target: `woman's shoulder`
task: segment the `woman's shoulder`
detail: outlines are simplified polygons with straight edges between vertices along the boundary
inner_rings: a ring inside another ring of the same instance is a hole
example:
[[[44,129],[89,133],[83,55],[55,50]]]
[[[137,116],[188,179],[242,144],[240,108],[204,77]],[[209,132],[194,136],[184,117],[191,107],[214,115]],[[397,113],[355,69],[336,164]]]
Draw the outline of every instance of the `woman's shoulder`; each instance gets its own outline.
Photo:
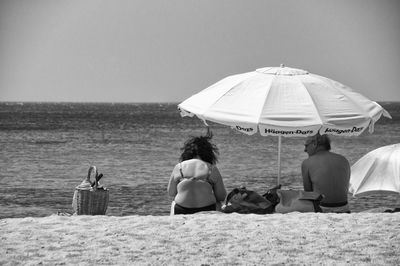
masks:
[[[182,162],[178,165],[179,169],[185,177],[199,177],[208,175],[211,169],[211,165],[199,159],[191,159]]]

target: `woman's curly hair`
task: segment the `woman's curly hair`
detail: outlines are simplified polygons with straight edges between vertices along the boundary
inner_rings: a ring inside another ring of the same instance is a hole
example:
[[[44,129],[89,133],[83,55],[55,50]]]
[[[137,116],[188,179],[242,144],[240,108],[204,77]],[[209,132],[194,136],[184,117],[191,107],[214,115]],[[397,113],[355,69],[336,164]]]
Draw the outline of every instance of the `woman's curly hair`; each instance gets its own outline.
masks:
[[[180,161],[183,161],[195,158],[197,157],[204,161],[214,165],[218,160],[219,151],[216,145],[211,142],[213,136],[212,132],[208,129],[206,136],[191,137],[186,141],[181,149],[182,152],[180,157]]]

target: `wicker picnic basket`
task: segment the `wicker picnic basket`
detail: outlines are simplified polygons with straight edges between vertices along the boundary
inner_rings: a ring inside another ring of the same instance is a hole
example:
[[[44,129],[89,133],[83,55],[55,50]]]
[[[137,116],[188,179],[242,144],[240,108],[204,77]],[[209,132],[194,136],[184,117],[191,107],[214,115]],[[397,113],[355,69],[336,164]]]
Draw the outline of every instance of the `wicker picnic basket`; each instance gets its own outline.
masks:
[[[75,188],[72,205],[74,210],[76,214],[81,215],[104,215],[107,209],[109,200],[109,190],[103,187],[99,187],[98,178],[98,174],[97,170],[95,166],[90,166],[87,177],[83,180],[81,184]],[[90,179],[90,178],[93,170],[95,177],[94,183]]]

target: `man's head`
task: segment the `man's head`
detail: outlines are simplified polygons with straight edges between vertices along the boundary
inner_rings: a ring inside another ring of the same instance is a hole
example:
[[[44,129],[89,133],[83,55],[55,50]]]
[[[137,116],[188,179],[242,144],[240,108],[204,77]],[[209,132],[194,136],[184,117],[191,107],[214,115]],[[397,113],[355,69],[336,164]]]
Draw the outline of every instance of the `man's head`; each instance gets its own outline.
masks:
[[[314,154],[318,151],[321,150],[325,150],[329,151],[331,148],[330,141],[329,137],[325,134],[324,135],[320,135],[318,132],[316,135],[308,137],[307,138],[304,145],[305,145],[305,147],[304,151],[308,153],[309,157],[310,156]]]

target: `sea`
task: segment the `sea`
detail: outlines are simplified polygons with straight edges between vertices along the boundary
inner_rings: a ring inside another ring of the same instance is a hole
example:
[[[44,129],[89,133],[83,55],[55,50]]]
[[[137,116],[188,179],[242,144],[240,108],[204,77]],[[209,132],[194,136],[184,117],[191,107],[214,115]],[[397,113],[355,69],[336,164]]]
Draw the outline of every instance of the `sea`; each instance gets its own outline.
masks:
[[[109,189],[110,199],[106,215],[116,216],[139,215],[169,215],[171,200],[167,193],[167,186],[172,169],[178,161],[183,143],[188,137],[201,135],[207,133],[207,127],[197,118],[181,117],[177,108],[177,103],[66,103],[0,102],[0,218],[21,217],[39,217],[57,214],[69,214],[73,212],[71,204],[75,188],[85,179],[90,166],[94,165],[103,176],[101,184]],[[218,165],[228,192],[237,187],[242,186],[262,194],[277,184],[278,162],[278,137],[248,136],[224,126],[209,122],[209,127],[213,133],[213,141],[220,150]],[[379,102],[391,114],[392,119],[382,117],[375,125],[375,130],[372,134],[367,132],[357,137],[332,137],[332,151],[344,155],[353,164],[366,153],[379,147],[400,142],[400,102]],[[281,161],[281,183],[284,189],[302,189],[301,162],[308,157],[304,150],[304,138],[282,138]],[[374,193],[369,195],[355,197],[349,195],[350,205],[352,212],[359,212],[384,206],[390,208],[395,207],[398,193]]]

